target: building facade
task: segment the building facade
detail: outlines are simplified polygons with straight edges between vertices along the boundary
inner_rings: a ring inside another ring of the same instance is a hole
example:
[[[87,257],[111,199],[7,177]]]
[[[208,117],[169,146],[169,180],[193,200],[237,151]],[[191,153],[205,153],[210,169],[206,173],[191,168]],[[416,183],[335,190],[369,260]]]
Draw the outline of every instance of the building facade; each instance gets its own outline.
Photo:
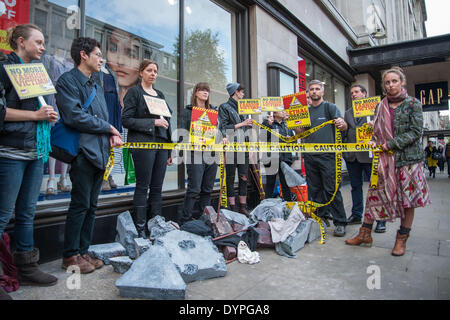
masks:
[[[0,29],[4,30],[14,23],[31,22],[41,27],[46,38],[46,55],[54,69],[48,71],[55,81],[62,71],[70,69],[73,65],[70,56],[70,46],[73,39],[79,36],[93,37],[100,42],[106,63],[117,74],[121,98],[138,80],[137,67],[143,58],[155,60],[159,66],[159,77],[154,87],[163,91],[174,113],[171,120],[173,128],[178,128],[180,111],[189,103],[193,87],[197,82],[206,81],[211,85],[211,103],[217,106],[229,99],[225,87],[228,82],[237,81],[247,87],[246,96],[250,98],[291,94],[305,88],[310,80],[319,79],[325,83],[325,100],[335,103],[342,113],[350,106],[349,87],[356,82],[364,84],[372,95],[381,94],[380,75],[383,70],[398,62],[394,59],[373,65],[369,63],[359,64],[357,57],[368,58],[373,52],[362,51],[403,41],[409,42],[427,37],[424,23],[427,19],[424,0],[170,0],[134,1],[112,0],[24,0],[20,1],[5,1],[7,12],[0,17]],[[101,193],[96,228],[103,232],[97,232],[93,242],[111,241],[115,233],[112,226],[117,214],[131,208],[133,184],[124,186],[124,168],[115,168],[114,178],[119,185],[119,189]],[[45,196],[45,180],[36,218],[36,242],[46,242],[51,234],[59,239],[64,229],[64,218],[70,195]],[[183,165],[169,167],[164,184],[164,209],[174,214],[182,202],[186,181],[185,169]],[[402,60],[408,76],[415,77],[425,65],[408,64]],[[440,76],[427,76],[426,82],[447,80],[447,74]],[[43,252],[43,260],[55,258],[55,251]],[[408,86],[409,94],[421,79],[414,79]]]

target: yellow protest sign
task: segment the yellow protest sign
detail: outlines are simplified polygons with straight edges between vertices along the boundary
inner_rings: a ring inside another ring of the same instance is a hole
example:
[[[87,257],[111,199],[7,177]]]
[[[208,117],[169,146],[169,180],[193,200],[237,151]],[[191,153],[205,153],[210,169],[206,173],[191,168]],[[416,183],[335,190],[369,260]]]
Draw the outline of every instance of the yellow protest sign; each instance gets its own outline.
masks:
[[[373,116],[376,107],[381,101],[381,97],[379,96],[375,96],[377,97],[373,97],[357,100],[352,101],[354,116],[356,118],[360,117]]]
[[[357,127],[356,130],[356,142],[359,143],[367,143],[372,139],[373,131],[371,127],[367,126],[363,126],[361,127]]]
[[[242,99],[238,100],[238,106],[239,114],[243,115],[256,114],[260,114],[261,112],[261,106],[260,99]]]
[[[41,63],[33,63],[31,64],[22,64],[4,65],[5,70],[13,85],[20,99],[22,100],[56,93],[55,88],[43,64]]]
[[[287,110],[289,117],[287,120],[287,127],[290,129],[302,127],[310,127],[311,125],[309,110],[308,106],[296,105],[298,106],[292,106]]]
[[[264,112],[277,112],[282,111],[284,110],[283,99],[280,97],[262,97],[261,100],[261,111]]]
[[[190,142],[196,144],[207,145],[215,143],[216,134],[217,130],[218,111],[202,108],[194,107],[192,109],[190,132]]]

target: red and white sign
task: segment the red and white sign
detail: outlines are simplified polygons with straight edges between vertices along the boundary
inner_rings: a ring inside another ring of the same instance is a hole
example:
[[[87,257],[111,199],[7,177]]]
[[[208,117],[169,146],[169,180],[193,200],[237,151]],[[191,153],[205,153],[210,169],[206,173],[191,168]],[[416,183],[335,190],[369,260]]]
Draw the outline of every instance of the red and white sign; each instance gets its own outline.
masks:
[[[7,30],[19,24],[26,24],[30,22],[30,0],[4,0],[0,2],[4,3],[6,10],[0,17],[0,50],[8,53],[12,50],[7,42]]]

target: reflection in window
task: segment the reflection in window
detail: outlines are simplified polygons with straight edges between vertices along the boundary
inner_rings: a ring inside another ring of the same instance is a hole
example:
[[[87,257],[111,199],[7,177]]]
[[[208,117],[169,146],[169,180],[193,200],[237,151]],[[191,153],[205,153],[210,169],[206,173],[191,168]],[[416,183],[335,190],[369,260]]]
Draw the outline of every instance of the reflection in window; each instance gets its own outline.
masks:
[[[172,128],[177,128],[177,93],[178,67],[169,68],[171,60],[176,61],[176,53],[174,49],[177,45],[179,29],[179,11],[177,3],[172,4],[166,0],[155,0],[151,2],[151,9],[147,10],[149,1],[143,0],[128,1],[125,6],[121,0],[86,0],[86,31],[92,26],[101,31],[105,46],[102,50],[108,67],[116,74],[119,87],[119,95],[122,101],[129,88],[138,84],[139,78],[139,64],[144,59],[152,59],[159,65],[158,78],[153,86],[164,93],[167,102],[173,112],[171,120]],[[169,166],[167,170],[163,190],[170,190],[177,189],[177,166]],[[114,166],[113,175],[115,181],[119,186],[123,186],[125,173],[120,150],[117,155],[120,161]],[[155,11],[159,14],[148,14]]]
[[[343,116],[344,114],[346,109],[345,92],[345,85],[339,80],[338,79],[334,79],[334,89],[335,103],[340,111]]]
[[[198,82],[208,82],[211,88],[211,102],[215,107],[227,101],[229,96],[226,91],[226,84],[235,80],[233,53],[235,46],[232,39],[232,24],[233,14],[227,11],[209,0],[186,0],[184,45],[185,49],[184,59],[185,69],[185,104],[189,103],[187,92]],[[250,84],[242,84],[248,88]]]
[[[324,70],[321,66],[317,65],[315,67],[315,79],[322,81],[324,84],[325,89],[324,98],[325,101],[334,102],[334,94],[332,88],[332,83],[331,74],[330,74]]]

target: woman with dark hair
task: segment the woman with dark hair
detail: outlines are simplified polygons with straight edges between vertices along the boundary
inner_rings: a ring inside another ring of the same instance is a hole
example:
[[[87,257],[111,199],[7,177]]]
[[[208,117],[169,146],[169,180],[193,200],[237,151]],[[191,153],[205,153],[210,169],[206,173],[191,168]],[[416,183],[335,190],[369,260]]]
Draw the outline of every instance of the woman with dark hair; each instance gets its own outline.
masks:
[[[171,142],[171,133],[170,118],[151,113],[146,103],[145,96],[165,100],[164,94],[153,87],[158,75],[158,65],[153,61],[146,59],[140,64],[139,73],[142,82],[134,87],[130,88],[124,98],[124,107],[122,115],[122,126],[128,129],[128,142],[152,142],[167,143]],[[171,153],[167,150],[158,150],[132,149],[131,152],[135,168],[136,176],[136,187],[133,200],[134,216],[135,224],[140,237],[146,237],[145,228],[147,220],[147,209],[152,217],[158,215],[162,215],[162,188],[167,165],[172,165]],[[147,194],[150,189],[149,195],[147,200]],[[167,105],[170,114],[172,112]]]
[[[401,256],[405,253],[407,240],[413,223],[415,208],[423,207],[431,203],[428,186],[423,167],[424,155],[422,148],[423,120],[422,106],[418,100],[408,95],[406,89],[406,78],[401,68],[392,68],[384,73],[382,77],[382,85],[387,95],[378,106],[375,112],[372,146],[381,146],[382,150],[378,167],[379,178],[377,187],[369,189],[367,197],[363,224],[357,236],[351,239],[346,240],[347,245],[372,245],[371,231],[374,220],[381,221],[393,221],[397,218],[401,218],[401,223],[392,252],[393,256]]]
[[[206,159],[208,153],[198,152],[187,152],[187,162],[188,186],[185,195],[182,211],[183,213],[180,222],[182,224],[201,214],[206,206],[210,205],[211,196],[217,171],[217,163],[212,159]],[[184,108],[182,116],[182,123],[181,127],[189,132],[191,127],[192,112],[192,108],[196,107],[204,109],[217,110],[210,105],[210,86],[206,83],[197,83],[194,88],[191,99],[191,103]],[[199,212],[193,214],[197,196],[199,196]],[[206,114],[205,119],[200,121],[212,122]]]
[[[33,229],[33,222],[43,176],[44,163],[48,160],[50,148],[50,122],[57,121],[57,114],[52,106],[39,104],[38,98],[20,99],[7,74],[4,67],[11,64],[29,64],[33,60],[39,60],[44,52],[44,37],[40,29],[34,25],[20,25],[8,30],[8,40],[13,52],[7,56],[7,60],[0,62],[0,83],[4,90],[4,100],[6,105],[3,125],[0,132],[0,238],[15,211],[14,237],[16,251],[13,255],[15,264],[18,268],[18,279],[22,285],[53,286],[57,281],[57,277],[41,272],[36,265],[39,259],[39,250],[34,248]]]

